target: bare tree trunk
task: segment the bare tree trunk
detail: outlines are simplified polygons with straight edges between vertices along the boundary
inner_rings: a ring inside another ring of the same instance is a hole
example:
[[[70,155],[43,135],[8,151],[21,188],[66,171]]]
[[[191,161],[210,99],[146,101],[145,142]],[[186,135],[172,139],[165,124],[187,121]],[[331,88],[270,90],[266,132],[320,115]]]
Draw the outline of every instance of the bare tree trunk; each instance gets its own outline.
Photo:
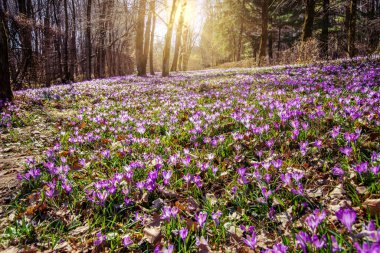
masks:
[[[63,62],[64,76],[63,82],[66,83],[70,81],[69,64],[69,52],[68,48],[69,32],[68,12],[67,0],[64,0],[64,4],[65,22],[65,26],[64,45],[64,58]]]
[[[8,54],[8,41],[6,33],[5,24],[5,15],[4,15],[2,7],[0,7],[0,103],[1,101],[2,100],[7,99],[11,100],[13,97],[10,81],[9,63]],[[0,105],[1,107],[1,102]]]
[[[22,71],[24,75],[28,73],[30,75],[32,74],[33,60],[32,37],[32,30],[29,24],[30,19],[32,18],[31,16],[32,8],[32,4],[31,0],[18,0],[18,5],[20,16],[25,20],[21,26],[20,35],[23,54],[23,67]]]
[[[51,78],[51,45],[52,39],[51,41],[50,20],[50,3],[47,3],[44,21],[44,57],[45,79],[44,81],[46,86],[48,87],[50,86]]]
[[[184,43],[184,49],[182,55],[182,65],[181,67],[183,71],[187,71],[191,54],[194,44],[194,39],[192,36],[192,34],[188,25],[187,25],[185,30]]]
[[[105,77],[106,57],[106,43],[107,31],[109,31],[110,22],[111,16],[111,12],[113,8],[114,3],[113,0],[104,0],[100,6],[101,6],[100,23],[100,36],[99,41],[100,39],[97,57],[97,72],[99,77],[103,78]]]
[[[150,12],[151,11],[153,18],[152,30],[151,31],[150,38],[149,57],[150,74],[153,75],[155,75],[154,68],[154,61],[153,57],[154,53],[154,41],[156,22],[155,4],[155,0],[151,0],[152,5],[150,6],[151,8]]]
[[[368,45],[369,49],[369,53],[373,53],[377,48],[377,47],[379,44],[380,35],[379,34],[379,28],[373,27],[371,26],[370,28]],[[380,17],[380,2],[376,0],[372,0],[370,6],[369,16],[369,20],[370,22],[375,20]],[[377,3],[377,7],[376,5]]]
[[[312,37],[313,27],[315,12],[315,0],[304,0],[306,5],[305,12],[302,37],[302,41],[305,42],[310,38]]]
[[[260,67],[261,63],[261,59],[266,56],[267,43],[268,37],[268,15],[269,17],[268,2],[270,0],[262,0],[262,11],[261,15],[262,27],[260,44],[259,55],[258,64]]]
[[[328,50],[329,30],[329,16],[330,0],[323,0],[323,13],[322,22],[321,41],[321,50],[320,54],[323,59],[328,59]]]
[[[185,55],[187,52],[188,47],[189,29],[188,24],[184,25],[184,30],[182,36],[183,45],[182,45],[180,54],[179,59],[178,69],[182,71],[185,70]]]
[[[71,50],[70,48],[71,53],[70,70],[70,80],[74,81],[74,77],[76,76],[76,68],[77,60],[76,41],[76,16],[75,5],[74,0],[71,1],[72,6],[72,10],[73,22],[72,26],[71,45]]]
[[[243,47],[242,42],[243,35],[244,29],[244,21],[243,14],[240,14],[240,27],[238,43],[237,58],[236,56],[237,61],[240,61],[241,59],[241,55]],[[245,8],[246,0],[243,0],[242,3],[242,9],[244,9]]]
[[[92,65],[91,61],[92,53],[91,34],[91,14],[92,4],[92,0],[87,0],[86,27],[86,55],[87,59],[86,66],[86,79],[89,80],[91,79],[92,71]]]
[[[112,16],[113,18],[115,7],[115,0],[109,0],[107,15],[107,21],[106,25],[108,32],[109,45],[104,47],[104,62],[103,66],[105,73],[106,76],[110,76],[110,70],[114,68],[116,66],[114,65],[109,65],[107,70],[106,72],[106,68],[107,64],[106,65],[107,60],[112,54],[112,50],[114,47],[110,44],[112,43],[113,45],[113,41],[111,40],[111,36],[114,32],[114,22]],[[125,72],[125,68],[122,68],[122,64],[120,64],[120,68]],[[122,61],[125,62],[125,61],[126,60]]]
[[[104,76],[105,54],[105,42],[107,30],[106,23],[107,14],[108,2],[107,0],[103,0],[103,2],[99,4],[100,10],[100,20],[99,24],[100,28],[99,35],[99,42],[98,46],[96,50],[96,67],[94,72],[95,72],[97,77],[103,78]]]
[[[273,58],[273,32],[272,28],[268,31],[268,52],[269,60],[271,61]],[[271,27],[273,27],[272,23],[272,19],[273,18],[269,17],[270,28]]]
[[[170,16],[170,18],[167,31],[165,38],[165,42],[164,46],[163,57],[162,76],[165,77],[169,76],[169,69],[170,51],[171,43],[173,28],[176,12],[177,8],[178,0],[173,0],[172,8]]]
[[[350,58],[354,57],[356,53],[355,45],[356,29],[356,20],[357,4],[357,0],[351,0],[350,5],[349,19],[348,28],[348,53]]]
[[[140,0],[139,3],[138,12],[136,32],[136,46],[135,51],[136,55],[137,75],[140,76],[146,76],[146,67],[145,70],[144,72],[143,62],[144,63],[143,59],[144,55],[144,32],[145,20],[146,4],[146,0]]]
[[[144,50],[142,62],[142,71],[146,76],[147,68],[147,64],[149,53],[150,42],[151,32],[152,20],[154,9],[152,10],[155,4],[154,5],[154,0],[151,0],[149,3],[149,11],[148,18],[145,31],[144,40]]]
[[[171,71],[177,71],[179,55],[179,51],[181,46],[182,33],[184,21],[184,16],[186,8],[187,2],[187,0],[183,0],[182,5],[180,16],[178,24],[176,33],[176,37],[174,53],[173,60],[171,68]]]
[[[277,59],[281,58],[280,57],[281,45],[281,29],[282,29],[281,25],[279,25],[278,36],[277,52]]]
[[[57,61],[56,67],[58,71],[58,76],[61,80],[63,79],[62,64],[61,44],[61,23],[60,16],[57,12],[59,11],[60,7],[60,1],[56,2],[57,1],[53,1],[53,14],[56,26],[57,26],[58,33],[55,37],[54,42],[55,49],[57,53]],[[56,72],[53,73],[56,74]],[[57,77],[55,76],[54,76],[55,78]]]
[[[272,31],[270,31],[268,37],[268,53],[269,59],[273,59],[273,35]]]

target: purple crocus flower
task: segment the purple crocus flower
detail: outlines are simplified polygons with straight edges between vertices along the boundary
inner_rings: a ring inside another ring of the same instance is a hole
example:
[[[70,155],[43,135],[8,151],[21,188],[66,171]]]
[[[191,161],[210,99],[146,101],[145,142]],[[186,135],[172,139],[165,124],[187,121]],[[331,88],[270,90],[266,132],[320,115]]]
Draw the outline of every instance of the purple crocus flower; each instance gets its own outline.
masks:
[[[176,218],[179,211],[179,208],[175,206],[171,208],[171,214],[173,218]]]
[[[40,176],[41,175],[41,171],[40,170],[36,168],[33,168],[31,169],[26,173],[29,174],[30,177],[34,179]]]
[[[218,212],[212,213],[212,218],[216,224],[219,224],[219,218],[221,217],[222,213],[221,211],[216,211]]]
[[[265,143],[268,148],[271,148],[274,144],[274,139],[271,139],[265,142]]]
[[[333,175],[336,176],[340,177],[344,176],[345,172],[344,174],[344,170],[343,170],[339,167],[335,166],[332,170]]]
[[[309,143],[306,141],[302,142],[299,143],[301,154],[303,156],[305,156],[306,155]]]
[[[163,248],[161,252],[162,253],[173,253],[174,251],[174,246],[171,244],[169,244],[167,248]]]
[[[200,188],[203,186],[201,178],[199,175],[195,175],[193,178],[193,181],[199,189]]]
[[[109,195],[109,193],[108,192],[104,190],[105,191],[98,191],[96,194],[97,197],[99,201],[100,206],[101,205],[103,205],[107,199]]]
[[[130,237],[131,236],[125,236],[123,239],[123,245],[124,247],[128,247],[129,245],[133,244],[133,242]]]
[[[378,243],[374,243],[372,244],[368,242],[365,242],[361,245],[357,242],[356,241],[354,245],[358,253],[379,253],[380,251],[380,244]]]
[[[171,216],[171,207],[169,206],[165,206],[162,208],[162,212],[161,219],[166,220],[170,220]]]
[[[374,175],[378,175],[380,168],[379,166],[374,166],[370,168],[370,170]]]
[[[273,166],[277,169],[279,169],[282,165],[283,161],[281,159],[277,159],[277,160],[272,161]]]
[[[212,171],[215,176],[217,172],[218,171],[218,167],[216,166],[212,166]]]
[[[104,158],[110,159],[111,157],[111,155],[110,150],[102,150],[101,153]]]
[[[292,178],[297,182],[299,182],[304,176],[304,172],[302,171],[294,171],[292,174]]]
[[[182,162],[185,167],[189,167],[189,166],[191,162],[191,158],[188,154],[185,158],[181,159]]]
[[[72,188],[70,184],[67,180],[64,180],[62,183],[62,187],[66,192],[66,193],[70,194],[72,190]]]
[[[97,238],[94,242],[94,246],[98,246],[101,245],[105,240],[106,242],[106,235],[104,235],[100,232],[99,231],[96,235]]]
[[[336,215],[340,222],[345,225],[350,232],[352,231],[352,226],[355,222],[357,214],[356,213],[352,208],[342,208],[336,212]]]
[[[324,210],[320,211],[321,210],[316,210],[312,213],[314,214],[309,215],[305,220],[307,224],[313,233],[315,233],[318,226],[325,218],[326,217],[326,213]]]
[[[341,153],[342,153],[348,157],[348,155],[349,157],[352,151],[352,148],[350,147],[343,147],[345,148],[340,148]]]
[[[265,253],[286,253],[288,249],[289,248],[281,243],[277,243],[279,244],[274,245],[272,249],[268,249],[263,252]]]
[[[376,226],[374,220],[370,220],[366,226],[365,227],[366,230],[370,231],[374,231],[376,230]]]
[[[186,182],[188,184],[192,178],[192,175],[188,173],[189,174],[184,175],[183,178]]]
[[[124,201],[125,206],[128,206],[132,204],[132,200],[130,198],[126,197],[125,196]]]
[[[53,197],[55,193],[56,183],[55,181],[51,181],[53,182],[49,182],[45,185],[47,186],[45,193],[48,198],[52,198]]]
[[[331,134],[332,138],[334,139],[339,135],[340,127],[341,126],[334,126],[332,131]]]
[[[171,171],[163,171],[162,174],[164,181],[164,185],[165,185],[169,184],[171,176],[172,176],[173,171],[169,170]]]
[[[187,228],[183,228],[179,230],[179,234],[183,241],[184,239],[184,242],[187,237],[188,233],[188,229]]]
[[[197,215],[195,215],[195,217],[197,221],[199,224],[200,228],[203,228],[204,224],[206,221],[208,214],[205,212],[201,212]]]
[[[143,189],[145,185],[143,181],[140,181],[136,183],[136,187],[141,190],[143,190]]]
[[[138,126],[136,129],[137,132],[141,134],[144,134],[146,130],[144,127],[145,126],[140,125],[142,126]]]
[[[242,177],[244,177],[246,173],[246,171],[247,169],[243,167],[242,167],[238,169],[237,168],[237,173]]]
[[[266,187],[262,187],[261,190],[263,195],[265,199],[267,199],[272,195],[272,191],[271,190],[267,190],[267,188]]]
[[[322,148],[322,140],[316,140],[314,144],[315,147],[319,149]]]
[[[360,174],[364,173],[368,171],[368,162],[363,162],[365,163],[361,163],[355,166],[354,165],[354,170]]]
[[[296,241],[297,245],[301,246],[303,252],[307,252],[307,244],[311,242],[311,238],[309,234],[303,231],[301,231],[297,234],[296,235]]]
[[[322,238],[318,238],[318,237],[315,233],[311,239],[313,245],[318,249],[319,249],[325,246],[326,241],[326,237],[325,234]]]
[[[287,174],[282,174],[281,173],[280,178],[286,185],[290,185],[291,183],[292,174],[290,173],[285,173]]]
[[[246,238],[242,238],[243,242],[252,249],[255,249],[256,243],[256,233],[253,231],[251,236],[247,235]]]
[[[332,252],[335,252],[333,253],[341,251],[341,248],[338,243],[335,237],[336,236],[331,235],[332,248]]]

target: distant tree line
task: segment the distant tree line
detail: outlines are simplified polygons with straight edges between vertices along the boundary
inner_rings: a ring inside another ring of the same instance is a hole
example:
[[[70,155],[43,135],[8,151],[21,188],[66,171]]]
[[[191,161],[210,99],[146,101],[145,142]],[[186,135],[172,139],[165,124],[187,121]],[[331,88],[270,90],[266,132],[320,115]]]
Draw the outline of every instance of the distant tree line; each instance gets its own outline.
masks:
[[[289,50],[297,46],[310,55],[309,41],[314,41],[321,59],[332,59],[346,56],[365,55],[375,52],[379,45],[380,23],[380,0],[205,0],[203,8],[205,19],[198,44],[194,28],[185,17],[191,0],[170,0],[162,2],[152,0],[0,0],[0,100],[12,97],[12,89],[48,86],[55,84],[130,74],[136,71],[138,76],[154,75],[157,69],[162,70],[162,76],[169,76],[170,71],[188,70],[190,56],[194,47],[200,51],[204,67],[216,66],[220,63],[252,59],[260,65],[264,62],[276,63],[287,57]],[[157,64],[155,59],[156,35],[156,25],[158,19],[166,25],[166,34],[163,40],[161,63]],[[163,9],[167,16],[160,16]]]
[[[306,45],[310,41],[314,42],[314,47],[318,47],[316,51],[320,59],[334,59],[340,57],[353,57],[357,55],[367,55],[375,52],[379,46],[380,22],[380,0],[206,0],[205,6],[206,14],[206,20],[200,41],[204,66],[206,67],[218,65],[225,62],[239,61],[243,59],[252,58],[259,64],[264,60],[277,64],[292,47]],[[309,48],[304,47],[304,53],[311,53]]]
[[[154,60],[154,43],[156,22],[158,9],[156,0],[6,0],[0,0],[0,37],[1,89],[0,98],[11,98],[10,82],[14,89],[41,86],[48,87],[53,84],[131,74],[137,69],[138,76],[146,76],[148,63],[150,74],[155,75]],[[165,39],[162,61],[163,76],[169,76],[169,70],[186,70],[191,50],[194,45],[193,32],[183,18],[187,0],[174,0],[168,3],[160,3],[160,9],[171,9],[169,20],[166,21],[168,29]],[[170,66],[171,41],[176,20],[178,20],[173,62]],[[177,16],[177,8],[180,10]]]
[[[132,73],[134,69],[132,36],[134,36],[135,16],[136,7],[134,1],[102,0],[89,0],[85,1],[75,0],[3,0],[0,4],[2,23],[6,32],[8,45],[10,77],[15,89],[28,86],[32,84],[43,84],[47,86],[57,83],[67,83],[77,80],[85,80]]]

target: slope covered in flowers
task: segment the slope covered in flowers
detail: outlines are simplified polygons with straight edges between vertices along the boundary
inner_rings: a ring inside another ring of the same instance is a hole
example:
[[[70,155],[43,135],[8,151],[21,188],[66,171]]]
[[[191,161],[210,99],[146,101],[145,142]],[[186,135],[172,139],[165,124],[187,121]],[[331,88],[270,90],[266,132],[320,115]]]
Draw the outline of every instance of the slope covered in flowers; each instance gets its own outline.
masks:
[[[70,252],[91,249],[98,251],[171,252],[341,252],[349,251],[380,252],[380,199],[379,171],[380,159],[380,65],[379,59],[359,60],[309,66],[265,69],[191,72],[166,79],[158,77],[139,78],[131,76],[18,92],[15,104],[4,109],[0,123],[3,133],[23,122],[23,110],[33,110],[34,105],[74,110],[64,121],[53,123],[59,132],[53,145],[39,159],[27,159],[24,172],[18,176],[22,187],[6,211],[14,216],[2,233],[3,247],[28,245],[28,248],[65,250]]]

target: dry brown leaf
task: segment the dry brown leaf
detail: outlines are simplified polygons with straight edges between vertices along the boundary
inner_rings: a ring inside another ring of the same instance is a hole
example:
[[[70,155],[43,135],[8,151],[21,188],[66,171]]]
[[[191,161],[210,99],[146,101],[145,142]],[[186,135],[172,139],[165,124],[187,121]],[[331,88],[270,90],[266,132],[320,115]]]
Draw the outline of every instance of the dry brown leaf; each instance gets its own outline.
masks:
[[[152,244],[155,244],[160,239],[161,235],[161,230],[159,226],[155,226],[157,227],[150,227],[144,228],[144,235],[143,240],[145,239],[147,241]]]
[[[69,231],[69,235],[74,236],[78,236],[84,234],[89,230],[89,226],[87,225],[82,226],[78,227],[70,232]]]
[[[364,208],[368,210],[370,214],[375,216],[376,215],[380,214],[380,199],[368,199],[362,204]]]

